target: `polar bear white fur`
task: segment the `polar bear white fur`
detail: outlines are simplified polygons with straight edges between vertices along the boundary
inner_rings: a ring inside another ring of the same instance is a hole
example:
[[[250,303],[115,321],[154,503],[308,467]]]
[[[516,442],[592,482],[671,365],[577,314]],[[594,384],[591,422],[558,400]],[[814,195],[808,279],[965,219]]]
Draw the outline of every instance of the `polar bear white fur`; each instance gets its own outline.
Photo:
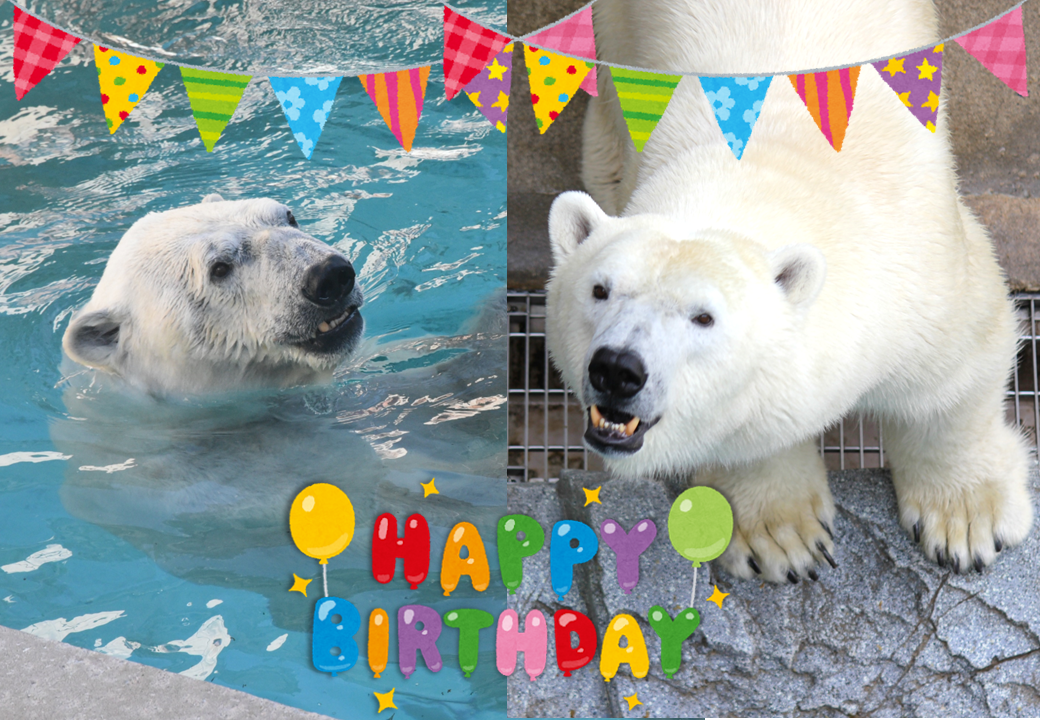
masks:
[[[155,395],[204,393],[269,385],[287,386],[329,379],[338,362],[356,346],[364,326],[358,308],[363,302],[350,262],[340,253],[301,231],[288,207],[269,199],[226,201],[214,193],[196,205],[146,215],[131,226],[114,250],[90,301],[73,318],[63,338],[63,348],[73,361],[119,376],[130,385]]]
[[[1033,518],[1025,480],[1029,458],[1022,437],[1004,421],[1004,389],[1016,356],[1016,321],[989,238],[958,196],[945,114],[941,109],[935,134],[924,129],[871,67],[862,68],[844,148],[833,151],[784,75],[775,76],[741,161],[729,150],[696,77],[685,77],[642,154],[632,147],[609,72],[602,72],[586,118],[583,174],[590,196],[566,192],[554,202],[549,222],[555,262],[548,288],[547,332],[550,355],[590,412],[586,444],[604,455],[612,472],[625,475],[693,475],[693,483],[714,486],[730,499],[736,519],[735,537],[720,561],[734,575],[796,582],[833,557],[834,507],[815,442],[819,432],[852,410],[881,418],[903,526],[917,538],[927,556],[958,571],[986,566],[1002,548],[1024,540]],[[805,0],[598,0],[594,16],[599,58],[619,63],[672,71],[767,74],[844,65],[903,53],[938,40],[936,13],[927,0],[812,2]]]

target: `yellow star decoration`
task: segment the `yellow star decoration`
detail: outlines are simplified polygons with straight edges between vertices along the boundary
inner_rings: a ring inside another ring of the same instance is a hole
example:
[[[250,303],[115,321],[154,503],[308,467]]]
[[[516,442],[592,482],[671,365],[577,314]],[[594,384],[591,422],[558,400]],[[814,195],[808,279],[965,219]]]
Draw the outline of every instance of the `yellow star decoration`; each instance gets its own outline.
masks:
[[[928,63],[927,57],[922,59],[922,64],[915,67],[919,72],[918,79],[926,79],[930,81],[933,80],[933,75],[939,68]]]
[[[602,504],[599,496],[601,490],[601,486],[594,489],[583,488],[586,497],[585,506],[587,506],[593,502]]]
[[[500,90],[498,98],[496,102],[492,104],[492,107],[500,109],[502,112],[506,112],[508,108],[509,104],[509,95],[501,91]]]
[[[881,71],[886,72],[892,77],[897,73],[906,73],[904,66],[905,58],[889,58],[887,65]]]
[[[307,594],[306,591],[307,585],[313,580],[301,578],[294,573],[293,572],[294,582],[289,591],[292,592],[301,592],[306,598]]]
[[[913,107],[912,103],[909,101],[909,97],[910,91],[907,91],[903,93],[897,93],[897,95],[902,102],[903,102],[906,107],[911,108]]]
[[[506,125],[500,121],[497,121],[495,126],[500,132],[505,133],[506,131]]]
[[[921,107],[928,108],[933,112],[937,112],[939,101],[939,96],[934,93],[930,91],[928,100],[926,102],[922,103]]]
[[[638,699],[638,694],[634,692],[632,696],[623,696],[624,700],[628,703],[628,709],[630,710],[634,709],[635,706],[644,704]]]
[[[933,51],[933,52],[938,53],[942,53],[944,50],[944,44],[940,44],[936,46],[935,47]]]
[[[503,80],[503,75],[509,68],[499,63],[496,57],[490,65],[486,66],[488,71],[488,79],[495,80]]]
[[[398,709],[394,702],[394,693],[397,688],[392,688],[389,692],[385,693],[373,692],[379,703],[379,709],[377,710],[377,714],[389,708]]]
[[[432,494],[439,494],[439,490],[435,487],[435,478],[431,478],[431,480],[427,483],[420,483],[423,488],[425,498]]]
[[[925,127],[930,131],[933,133],[936,131],[936,127],[931,121],[927,121]]]
[[[724,599],[729,596],[729,593],[724,593],[720,592],[717,586],[713,586],[714,588],[714,593],[706,599],[709,601],[715,602],[721,610],[723,603]]]
[[[480,91],[476,91],[471,93],[466,93],[469,98],[474,104],[478,108],[483,107],[479,99],[480,97]]]

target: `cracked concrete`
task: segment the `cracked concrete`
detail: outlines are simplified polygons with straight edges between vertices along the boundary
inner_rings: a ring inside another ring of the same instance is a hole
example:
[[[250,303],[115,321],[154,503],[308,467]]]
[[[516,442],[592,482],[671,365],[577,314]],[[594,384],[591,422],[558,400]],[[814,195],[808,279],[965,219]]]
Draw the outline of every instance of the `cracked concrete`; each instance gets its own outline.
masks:
[[[614,553],[604,545],[593,561],[576,568],[574,587],[563,604],[595,616],[598,629],[620,611],[638,618],[652,658],[648,677],[633,679],[624,664],[614,681],[603,683],[597,660],[565,680],[556,667],[552,641],[546,672],[533,683],[515,674],[509,681],[510,717],[862,716],[1040,716],[1040,549],[1040,533],[1034,532],[1023,545],[1003,551],[994,565],[980,574],[956,575],[927,561],[897,523],[895,497],[887,471],[856,470],[831,473],[831,485],[838,511],[835,525],[838,569],[823,568],[820,581],[779,586],[740,580],[701,568],[695,605],[702,617],[700,628],[684,645],[682,669],[669,681],[660,670],[658,638],[645,620],[650,606],[660,603],[673,614],[688,604],[693,571],[667,541],[667,514],[679,488],[657,482],[611,479],[603,473],[568,472],[560,482],[510,485],[510,511],[530,514],[547,528],[562,517],[584,521],[596,528],[609,516],[628,528],[645,517],[656,521],[659,536],[641,559],[641,582],[628,596],[617,585]],[[561,606],[550,589],[547,547],[525,563],[525,582],[509,604],[522,614],[536,603],[547,616]],[[602,505],[585,506],[581,488],[602,485]],[[714,583],[728,594],[722,609],[706,601]],[[635,692],[643,704],[630,711],[622,698]],[[1036,498],[1040,480],[1034,473],[1030,486]]]

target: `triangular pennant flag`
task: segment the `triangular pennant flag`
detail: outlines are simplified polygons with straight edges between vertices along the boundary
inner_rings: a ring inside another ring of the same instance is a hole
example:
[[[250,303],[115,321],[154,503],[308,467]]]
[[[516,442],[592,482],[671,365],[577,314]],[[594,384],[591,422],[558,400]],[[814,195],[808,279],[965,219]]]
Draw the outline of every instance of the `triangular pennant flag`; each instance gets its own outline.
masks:
[[[332,108],[338,88],[342,80],[342,77],[268,77],[271,87],[284,112],[293,135],[305,157],[310,159]]]
[[[860,67],[855,66],[847,68],[824,72],[790,75],[788,77],[822,133],[836,151],[840,151],[843,143],[851,114]]]
[[[754,126],[759,116],[772,76],[757,77],[699,77],[702,87],[711,105],[724,138],[737,159],[741,158]]]
[[[140,58],[100,46],[95,44],[94,51],[103,108],[110,133],[114,133],[143,97],[164,64]]]
[[[930,131],[935,132],[941,88],[942,55],[944,46],[940,44],[935,47],[903,56],[895,57],[873,64],[881,77],[894,91],[907,109]]]
[[[612,67],[611,74],[616,88],[624,118],[637,151],[641,152],[657,124],[661,119],[682,76],[623,69]]]
[[[387,124],[406,152],[410,152],[422,110],[427,81],[430,71],[430,65],[401,71],[358,76],[361,82]]]
[[[539,132],[543,135],[573,96],[592,67],[592,63],[567,57],[529,46],[525,46],[525,58],[530,85],[531,97]]]
[[[466,85],[510,42],[508,38],[478,24],[445,6],[444,11],[444,50],[443,61],[446,95],[449,100],[455,97],[460,90]]]
[[[1028,96],[1026,64],[1026,48],[1022,20],[1022,8],[1019,6],[996,20],[964,36],[956,38],[956,42],[980,62],[999,79],[1021,96]]]
[[[530,37],[525,38],[525,44],[531,45],[577,57],[595,60],[596,54],[592,18],[592,9],[591,5],[567,19]],[[596,69],[594,65],[579,86],[595,97],[596,93]]]
[[[14,11],[14,41],[13,64],[16,99],[20,100],[54,68],[80,40],[43,22],[15,6]]]
[[[232,117],[252,76],[181,67],[182,77],[202,141],[208,151],[212,151],[222,132]]]
[[[472,80],[464,87],[464,92],[490,123],[501,132],[506,132],[511,77],[512,55],[514,44],[510,43]]]

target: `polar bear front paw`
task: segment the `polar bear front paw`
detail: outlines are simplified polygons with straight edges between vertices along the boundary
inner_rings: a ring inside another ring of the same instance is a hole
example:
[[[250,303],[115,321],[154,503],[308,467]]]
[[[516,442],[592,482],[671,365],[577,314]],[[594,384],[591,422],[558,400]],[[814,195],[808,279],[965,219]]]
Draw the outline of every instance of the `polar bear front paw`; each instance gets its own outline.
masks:
[[[732,541],[720,560],[724,568],[733,575],[744,578],[760,577],[773,582],[788,582],[796,585],[803,576],[818,581],[817,565],[826,562],[836,569],[838,565],[834,558],[834,538],[832,529],[834,508],[829,492],[802,498],[788,498],[778,503],[774,503],[759,513],[752,514],[735,507],[736,522]]]
[[[994,561],[998,552],[1022,541],[1028,533],[1032,522],[1031,502],[1024,482],[985,480],[980,482],[942,486],[904,482],[896,484],[901,524],[921,546],[925,555],[943,567],[950,567],[956,574],[973,568],[978,572]]]

